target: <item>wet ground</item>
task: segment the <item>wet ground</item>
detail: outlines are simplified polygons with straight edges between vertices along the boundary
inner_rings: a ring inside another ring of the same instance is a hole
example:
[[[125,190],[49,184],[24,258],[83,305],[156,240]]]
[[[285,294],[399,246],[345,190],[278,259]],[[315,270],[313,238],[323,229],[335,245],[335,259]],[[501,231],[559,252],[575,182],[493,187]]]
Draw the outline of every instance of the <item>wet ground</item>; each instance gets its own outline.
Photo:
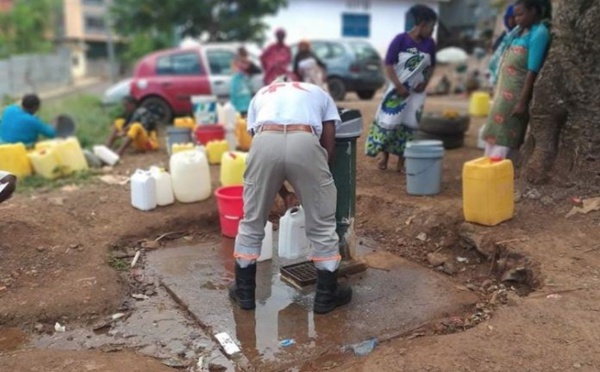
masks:
[[[251,367],[261,371],[278,370],[299,366],[326,353],[340,352],[343,347],[373,338],[388,339],[400,336],[433,320],[459,313],[476,302],[476,295],[457,289],[447,278],[391,254],[361,248],[361,255],[370,267],[366,272],[347,278],[354,290],[354,297],[351,304],[323,317],[312,313],[313,286],[301,291],[280,280],[278,259],[259,264],[257,278],[257,309],[253,311],[242,311],[233,306],[227,297],[226,286],[233,277],[232,241],[224,238],[223,241],[195,246],[159,250],[148,255],[146,264],[157,276],[162,284],[202,327],[211,336],[225,332],[239,345],[242,352],[232,356],[237,365]]]

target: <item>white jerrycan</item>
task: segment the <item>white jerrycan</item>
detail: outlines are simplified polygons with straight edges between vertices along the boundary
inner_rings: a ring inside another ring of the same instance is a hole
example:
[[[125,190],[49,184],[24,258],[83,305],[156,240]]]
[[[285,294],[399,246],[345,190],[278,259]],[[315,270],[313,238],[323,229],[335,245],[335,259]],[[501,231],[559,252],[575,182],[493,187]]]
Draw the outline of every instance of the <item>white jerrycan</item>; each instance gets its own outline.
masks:
[[[485,124],[484,126],[483,124],[478,133],[478,136],[477,147],[482,150],[485,149],[486,145],[486,142],[484,138]]]
[[[155,180],[148,171],[137,169],[131,177],[130,184],[131,182],[131,202],[133,207],[143,211],[148,211],[156,208],[157,205],[156,184]]]
[[[156,197],[158,206],[164,206],[168,205],[173,204],[175,200],[172,186],[172,182],[170,174],[163,169],[155,166],[150,168],[150,173],[155,180],[156,184]]]
[[[310,254],[310,244],[308,238],[306,237],[305,218],[304,210],[300,207],[288,209],[285,214],[280,220],[278,247],[279,257],[284,259],[293,260],[306,257]]]
[[[267,221],[265,228],[265,236],[262,242],[261,250],[261,254],[257,260],[259,262],[267,261],[272,259],[273,251],[273,226],[271,222]]]

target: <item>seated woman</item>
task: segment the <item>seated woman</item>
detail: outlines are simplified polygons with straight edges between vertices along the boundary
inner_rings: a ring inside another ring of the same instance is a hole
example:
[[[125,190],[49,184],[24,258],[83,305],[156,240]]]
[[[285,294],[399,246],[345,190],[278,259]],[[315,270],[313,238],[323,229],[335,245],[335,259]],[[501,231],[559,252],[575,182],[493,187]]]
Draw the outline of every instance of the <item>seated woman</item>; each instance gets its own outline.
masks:
[[[16,188],[17,180],[15,176],[7,172],[0,171],[0,203],[4,202],[11,197]]]
[[[118,138],[125,138],[117,152],[119,156],[123,156],[127,148],[131,145],[138,151],[149,151],[158,149],[158,138],[156,130],[157,118],[149,111],[143,107],[138,107],[137,101],[133,96],[128,96],[123,99],[123,106],[125,113],[125,117],[115,120],[114,127],[106,146],[112,149],[115,143]]]
[[[55,128],[39,119],[36,115],[41,106],[41,102],[38,96],[33,94],[23,96],[21,105],[16,104],[8,106],[4,109],[0,123],[0,143],[22,143],[28,147],[34,145],[40,135],[48,138],[54,138],[56,134]]]
[[[499,49],[503,51],[502,61],[499,67],[499,72],[494,103],[489,115],[484,131],[484,137],[486,141],[485,156],[516,160],[518,151],[524,140],[529,120],[529,105],[532,98],[535,80],[543,65],[550,42],[550,33],[544,21],[550,18],[550,7],[547,0],[516,0],[514,7],[515,18],[518,26],[506,36]]]

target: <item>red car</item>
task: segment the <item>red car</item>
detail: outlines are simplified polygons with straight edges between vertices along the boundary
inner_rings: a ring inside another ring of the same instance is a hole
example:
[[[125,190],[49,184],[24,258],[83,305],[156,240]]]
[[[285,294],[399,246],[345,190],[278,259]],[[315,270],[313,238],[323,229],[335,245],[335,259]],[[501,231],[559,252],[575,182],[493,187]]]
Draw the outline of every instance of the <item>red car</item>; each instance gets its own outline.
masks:
[[[130,92],[142,105],[159,115],[164,123],[170,123],[173,117],[192,114],[191,96],[198,95],[212,95],[220,97],[229,95],[229,86],[232,73],[232,62],[235,56],[238,45],[234,44],[214,44],[199,47],[179,48],[164,50],[152,53],[141,59],[136,66],[130,88]],[[253,91],[259,90],[262,84],[263,74],[253,75],[252,81]]]

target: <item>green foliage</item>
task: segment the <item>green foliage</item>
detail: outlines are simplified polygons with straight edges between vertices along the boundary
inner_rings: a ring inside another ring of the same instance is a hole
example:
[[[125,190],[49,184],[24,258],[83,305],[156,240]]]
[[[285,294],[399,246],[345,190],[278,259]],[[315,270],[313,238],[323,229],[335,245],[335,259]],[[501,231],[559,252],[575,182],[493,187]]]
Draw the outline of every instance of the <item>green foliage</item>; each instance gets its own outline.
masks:
[[[129,65],[133,63],[143,56],[153,51],[163,49],[169,47],[172,42],[172,37],[169,35],[159,35],[153,36],[147,33],[139,33],[129,35],[129,42],[119,50],[119,55],[122,62]]]
[[[26,1],[15,1],[13,6],[9,12],[4,13],[0,13],[0,58],[9,56],[14,54],[35,53],[45,53],[51,51],[52,47],[52,43],[49,37],[54,30],[57,19],[60,4],[58,0],[28,0]]]
[[[97,96],[86,94],[81,95],[73,95],[66,98],[43,102],[39,115],[45,122],[52,123],[57,116],[61,114],[65,114],[71,116],[75,122],[77,129],[76,134],[82,146],[88,148],[96,144],[100,144],[105,142],[111,129],[111,125],[115,118],[121,115],[121,108],[119,104],[117,107],[103,107],[100,100]]]
[[[266,25],[262,20],[264,16],[276,14],[280,7],[287,5],[287,0],[172,0],[168,1],[160,0],[120,0],[115,2],[112,10],[115,27],[118,33],[125,36],[129,36],[142,34],[155,36],[160,35],[167,35],[179,37],[189,36],[198,37],[204,32],[208,33],[210,41],[263,41]]]
[[[16,192],[28,194],[43,188],[50,189],[56,189],[70,185],[81,185],[90,182],[94,180],[94,173],[91,171],[80,171],[82,172],[77,172],[65,177],[58,178],[54,180],[50,180],[38,175],[34,175],[26,177],[19,181]]]

